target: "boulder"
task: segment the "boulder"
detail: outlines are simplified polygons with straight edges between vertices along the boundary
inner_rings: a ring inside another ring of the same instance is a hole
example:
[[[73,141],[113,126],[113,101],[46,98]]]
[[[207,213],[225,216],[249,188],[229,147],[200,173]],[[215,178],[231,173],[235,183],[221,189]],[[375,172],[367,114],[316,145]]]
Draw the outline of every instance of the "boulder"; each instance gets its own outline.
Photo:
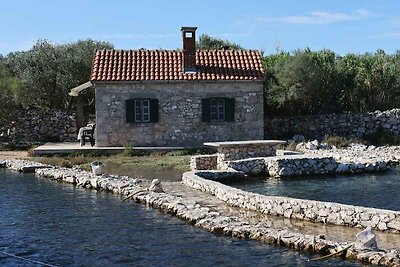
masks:
[[[349,172],[349,167],[345,164],[341,163],[337,165],[336,172],[339,173],[345,173]]]
[[[164,191],[162,187],[161,182],[159,179],[153,179],[149,188],[149,191],[159,193],[163,193]]]
[[[376,241],[376,237],[374,233],[373,232],[371,227],[367,227],[367,228],[360,232],[356,235],[356,240],[354,244],[354,248],[358,250],[378,250],[378,246]]]
[[[97,161],[93,162],[92,161],[91,166],[93,174],[97,176],[98,175],[102,175],[103,173],[103,166],[101,162]]]

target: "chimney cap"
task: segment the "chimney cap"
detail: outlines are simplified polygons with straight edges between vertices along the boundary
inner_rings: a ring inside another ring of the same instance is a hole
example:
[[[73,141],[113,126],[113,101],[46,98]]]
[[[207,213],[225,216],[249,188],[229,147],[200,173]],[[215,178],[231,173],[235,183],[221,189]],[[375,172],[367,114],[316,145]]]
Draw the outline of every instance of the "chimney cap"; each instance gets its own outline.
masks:
[[[197,29],[197,27],[181,27],[181,31],[196,31]]]

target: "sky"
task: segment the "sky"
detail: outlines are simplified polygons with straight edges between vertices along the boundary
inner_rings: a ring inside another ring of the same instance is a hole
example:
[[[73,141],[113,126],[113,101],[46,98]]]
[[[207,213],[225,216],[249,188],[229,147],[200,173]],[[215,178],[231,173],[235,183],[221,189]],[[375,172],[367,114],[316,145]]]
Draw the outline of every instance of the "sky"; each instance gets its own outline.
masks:
[[[29,50],[38,39],[46,39],[54,43],[74,42],[78,40],[90,38],[95,40],[111,42],[118,49],[176,49],[182,46],[180,27],[185,26],[198,26],[197,37],[204,33],[211,36],[229,40],[239,44],[246,49],[260,49],[269,55],[281,50],[291,51],[308,47],[312,50],[329,49],[339,54],[375,52],[379,48],[391,54],[400,49],[400,0],[394,0],[246,0],[185,0],[140,0],[29,0],[0,0],[0,54],[5,55],[11,52]]]

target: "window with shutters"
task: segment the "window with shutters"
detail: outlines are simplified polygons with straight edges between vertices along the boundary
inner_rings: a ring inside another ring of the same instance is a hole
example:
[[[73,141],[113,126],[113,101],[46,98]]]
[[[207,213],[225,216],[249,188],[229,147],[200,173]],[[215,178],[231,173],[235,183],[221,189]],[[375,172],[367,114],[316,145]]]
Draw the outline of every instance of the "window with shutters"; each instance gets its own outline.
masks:
[[[234,98],[206,98],[202,100],[202,122],[233,122],[235,113],[235,103]]]
[[[217,98],[219,99],[210,99],[210,119],[212,122],[216,122],[225,121],[225,99],[221,99]]]
[[[150,122],[150,100],[148,99],[135,99],[134,103],[135,117],[135,122]]]
[[[158,99],[126,99],[126,123],[143,123],[158,122],[159,118],[158,103]]]

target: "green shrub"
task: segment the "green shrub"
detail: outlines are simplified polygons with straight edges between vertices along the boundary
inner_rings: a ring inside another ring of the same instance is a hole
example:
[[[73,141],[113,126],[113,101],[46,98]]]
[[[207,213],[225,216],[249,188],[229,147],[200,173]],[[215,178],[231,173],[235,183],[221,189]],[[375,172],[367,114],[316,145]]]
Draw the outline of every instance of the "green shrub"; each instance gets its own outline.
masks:
[[[197,149],[181,149],[177,150],[171,151],[165,154],[168,156],[181,156],[194,155],[199,154],[202,152]]]
[[[351,142],[352,144],[352,140],[344,137],[338,136],[326,136],[323,142],[328,144],[329,145],[334,146],[339,148],[343,148],[348,147]]]
[[[369,144],[381,146],[382,145],[399,145],[400,141],[398,137],[395,136],[382,127],[379,127],[375,133],[367,137],[366,138]]]
[[[123,153],[122,151],[120,155],[124,157],[132,157],[133,155],[133,150],[132,146],[126,145],[124,147]]]
[[[286,146],[285,150],[292,151],[296,151],[296,148],[298,143],[288,143]]]

